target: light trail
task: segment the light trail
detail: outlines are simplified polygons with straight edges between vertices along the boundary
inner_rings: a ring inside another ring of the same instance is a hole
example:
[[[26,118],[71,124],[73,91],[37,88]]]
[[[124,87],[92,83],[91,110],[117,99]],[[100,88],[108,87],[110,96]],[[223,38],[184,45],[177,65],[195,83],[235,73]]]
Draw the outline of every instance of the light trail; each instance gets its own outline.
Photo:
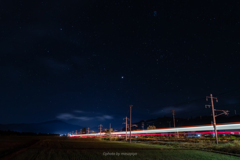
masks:
[[[159,135],[187,135],[191,134],[189,135],[198,134],[214,134],[215,132],[194,132],[190,133],[186,132],[184,133],[166,133],[150,134],[132,134],[132,136],[144,136]],[[97,135],[88,134],[80,136],[81,137],[97,137],[95,136],[100,137],[106,137],[109,135]],[[230,134],[235,133],[233,134],[238,133],[240,134],[240,131],[227,131],[223,132],[217,132],[219,134],[223,134],[232,133]],[[124,138],[125,134],[115,134],[114,136],[113,134],[113,137],[116,136],[114,137],[121,136],[119,137],[123,136]],[[69,137],[79,137],[79,136],[80,135],[72,135]],[[130,134],[129,135],[130,137]]]
[[[182,135],[187,134],[185,135],[192,134],[214,134],[214,132],[210,132],[214,130],[213,125],[209,124],[210,125],[192,126],[183,127],[169,128],[156,129],[144,130],[138,130],[132,131],[132,136],[136,136],[153,135]],[[219,130],[218,134],[235,133],[240,133],[240,127],[240,123],[238,122],[234,123],[230,123],[218,124],[217,126],[217,130]],[[88,134],[72,135],[69,137],[96,137],[94,136],[100,137],[104,137],[109,135],[97,133],[95,134]],[[114,136],[125,136],[127,132],[123,131],[118,131],[120,132],[112,132],[111,135]],[[128,137],[130,135],[129,130],[127,133]],[[233,131],[228,131],[230,130],[235,130]],[[239,131],[235,131],[238,130],[239,130]],[[188,133],[191,132],[193,133]]]

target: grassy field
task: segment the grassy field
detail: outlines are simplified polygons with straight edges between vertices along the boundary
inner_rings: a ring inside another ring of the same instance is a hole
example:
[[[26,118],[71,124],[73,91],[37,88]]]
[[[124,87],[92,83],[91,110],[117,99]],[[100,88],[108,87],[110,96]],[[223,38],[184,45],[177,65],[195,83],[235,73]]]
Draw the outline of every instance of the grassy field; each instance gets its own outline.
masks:
[[[0,158],[13,152],[15,152],[23,148],[30,146],[35,143],[41,139],[41,137],[35,137],[19,136],[21,137],[15,136],[0,136]]]
[[[5,141],[7,141],[12,145],[12,149],[4,155],[3,153],[6,153],[7,149],[0,151],[2,154],[2,159],[19,160],[76,160],[112,159],[119,159],[148,160],[152,159],[156,160],[160,159],[173,160],[203,160],[201,159],[208,160],[218,159],[227,160],[236,160],[240,158],[232,156],[208,152],[192,150],[182,150],[178,148],[171,146],[136,143],[128,144],[130,143],[111,141],[101,141],[97,139],[89,138],[77,138],[55,137],[27,137],[23,138],[19,137],[4,137]],[[3,141],[1,136],[0,141]],[[16,145],[12,144],[19,143]]]

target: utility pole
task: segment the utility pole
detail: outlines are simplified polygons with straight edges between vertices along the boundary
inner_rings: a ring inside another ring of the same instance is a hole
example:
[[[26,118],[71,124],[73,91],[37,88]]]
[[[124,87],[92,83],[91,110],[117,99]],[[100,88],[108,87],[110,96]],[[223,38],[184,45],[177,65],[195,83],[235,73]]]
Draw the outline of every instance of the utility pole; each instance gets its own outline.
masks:
[[[212,96],[212,94],[210,94],[210,98],[208,95],[206,98],[206,100],[207,102],[209,97],[211,100],[211,105],[208,105],[205,106],[209,106],[210,109],[210,106],[212,107],[212,112],[213,120],[213,124],[215,132],[216,144],[218,144],[218,139],[216,125],[215,115],[214,106],[213,99],[216,99],[216,102],[218,102],[218,99],[217,98]]]
[[[88,135],[89,133],[89,126],[88,128]]]
[[[131,142],[131,112],[133,105],[128,106],[130,107],[130,144]]]
[[[175,110],[171,110],[171,111],[173,115],[173,119],[174,129],[175,127]]]
[[[205,107],[210,107],[208,108],[212,107],[212,112],[213,120],[213,124],[215,132],[216,144],[218,144],[218,139],[216,125],[216,119],[214,119],[218,116],[223,114],[228,115],[229,113],[228,112],[230,111],[226,110],[218,110],[214,109],[214,106],[213,99],[217,100],[215,101],[218,102],[218,99],[217,98],[212,96],[212,94],[209,95],[211,96],[206,96],[206,100],[207,102],[210,97],[211,101],[211,105],[205,105]],[[215,116],[215,111],[222,111],[223,113],[216,115]]]
[[[110,124],[110,142],[111,140],[111,122]]]
[[[127,117],[122,120],[126,119],[126,122],[122,124],[126,124],[126,142],[127,140],[127,127],[128,129],[127,120],[128,120],[127,116],[125,116]]]
[[[144,122],[142,122],[142,128],[144,131]]]
[[[102,127],[101,123],[99,126],[100,131],[100,135],[101,135]]]

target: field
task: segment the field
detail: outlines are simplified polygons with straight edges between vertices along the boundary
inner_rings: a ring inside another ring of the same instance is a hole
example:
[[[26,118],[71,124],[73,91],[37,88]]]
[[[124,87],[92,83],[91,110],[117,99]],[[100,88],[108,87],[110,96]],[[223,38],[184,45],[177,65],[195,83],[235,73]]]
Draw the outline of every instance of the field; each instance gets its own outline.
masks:
[[[153,159],[155,160],[159,159],[174,160],[203,160],[201,159],[208,160],[218,159],[227,160],[236,160],[240,158],[238,157],[221,154],[209,152],[185,149],[177,148],[172,146],[162,145],[158,145],[138,143],[134,143],[130,144],[125,142],[113,141],[100,141],[99,139],[87,138],[78,138],[56,137],[12,137],[0,137],[0,158],[8,160],[35,160],[77,160],[108,159],[125,159],[123,160],[131,159],[138,160],[142,159],[147,160]]]

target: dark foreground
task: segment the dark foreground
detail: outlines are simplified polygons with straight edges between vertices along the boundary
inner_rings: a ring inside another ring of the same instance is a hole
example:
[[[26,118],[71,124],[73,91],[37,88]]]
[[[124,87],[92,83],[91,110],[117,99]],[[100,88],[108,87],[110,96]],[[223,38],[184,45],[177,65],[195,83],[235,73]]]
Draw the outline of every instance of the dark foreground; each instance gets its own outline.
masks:
[[[50,137],[12,137],[0,137],[0,159],[21,160],[67,160],[104,159],[122,159],[126,160],[129,159],[148,160],[152,159],[157,160],[157,159],[176,160],[203,160],[201,159],[208,160],[218,159],[227,160],[236,160],[240,158],[238,157],[220,154],[202,151],[178,149],[162,145],[155,145],[143,144],[135,143],[131,144],[123,142],[112,142],[102,141],[95,139],[90,138],[86,139],[82,138]]]

